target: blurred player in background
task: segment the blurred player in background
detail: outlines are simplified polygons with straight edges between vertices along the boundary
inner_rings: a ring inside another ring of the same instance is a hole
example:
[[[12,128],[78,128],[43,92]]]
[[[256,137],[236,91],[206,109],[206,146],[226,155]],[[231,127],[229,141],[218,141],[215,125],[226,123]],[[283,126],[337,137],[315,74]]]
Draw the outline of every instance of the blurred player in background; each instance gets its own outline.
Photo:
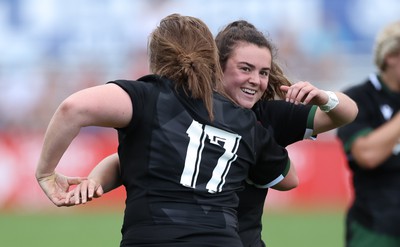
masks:
[[[374,53],[374,62],[379,72],[371,74],[364,83],[352,87],[344,92],[357,102],[360,111],[354,122],[339,129],[338,134],[343,143],[344,147],[353,176],[352,180],[354,188],[354,200],[347,214],[346,227],[346,247],[400,247],[400,105],[400,20],[385,27],[376,37]]]

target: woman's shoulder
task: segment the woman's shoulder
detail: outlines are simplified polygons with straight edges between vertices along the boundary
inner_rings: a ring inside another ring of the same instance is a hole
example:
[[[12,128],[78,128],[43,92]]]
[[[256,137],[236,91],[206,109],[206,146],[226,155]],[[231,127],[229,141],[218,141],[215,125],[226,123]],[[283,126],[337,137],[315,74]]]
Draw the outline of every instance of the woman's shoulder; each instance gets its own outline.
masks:
[[[155,90],[153,89],[157,87],[159,88],[166,87],[170,88],[170,81],[166,78],[154,74],[150,74],[141,77],[135,80],[121,79],[110,81],[107,83],[114,83],[126,90],[147,90],[145,89],[151,90]]]

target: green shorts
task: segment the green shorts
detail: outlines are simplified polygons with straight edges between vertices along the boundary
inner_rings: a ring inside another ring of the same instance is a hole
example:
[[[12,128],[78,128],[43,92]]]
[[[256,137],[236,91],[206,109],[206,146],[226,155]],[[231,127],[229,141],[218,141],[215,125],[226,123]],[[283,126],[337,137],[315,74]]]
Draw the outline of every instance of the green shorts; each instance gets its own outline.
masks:
[[[347,240],[346,247],[400,247],[400,237],[395,237],[388,235],[374,232],[370,230],[353,220],[348,227],[347,232]]]

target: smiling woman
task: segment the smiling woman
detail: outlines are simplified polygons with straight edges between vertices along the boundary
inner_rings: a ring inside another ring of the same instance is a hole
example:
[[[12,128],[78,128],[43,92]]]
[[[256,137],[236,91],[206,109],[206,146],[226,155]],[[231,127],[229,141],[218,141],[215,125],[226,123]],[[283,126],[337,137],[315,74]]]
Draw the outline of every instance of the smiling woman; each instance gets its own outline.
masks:
[[[254,25],[243,20],[239,20],[229,24],[216,35],[217,46],[220,52],[220,61],[224,74],[224,88],[235,101],[247,106],[251,106],[256,113],[258,118],[265,128],[270,129],[279,145],[286,146],[305,139],[314,139],[317,134],[337,127],[352,121],[357,114],[357,106],[350,98],[339,92],[329,92],[340,99],[340,104],[330,105],[329,110],[324,112],[321,108],[329,102],[327,92],[319,89],[308,82],[299,82],[292,85],[275,61],[276,55],[274,47],[264,34],[257,30]],[[238,214],[239,226],[239,232],[244,246],[264,246],[261,234],[262,229],[261,220],[268,189],[261,189],[245,183],[245,189],[238,192],[239,200]],[[282,183],[272,188],[279,190],[289,190],[296,186],[292,183]],[[261,96],[261,100],[256,102],[258,90],[267,87],[265,94]],[[285,98],[287,102],[273,99]]]
[[[257,101],[261,99],[268,86],[269,75],[271,68],[272,58],[271,51],[266,47],[260,47],[252,43],[240,42],[235,46],[235,52],[227,60],[223,69],[224,73],[223,81],[225,89],[230,96],[240,105],[246,108],[252,108]]]

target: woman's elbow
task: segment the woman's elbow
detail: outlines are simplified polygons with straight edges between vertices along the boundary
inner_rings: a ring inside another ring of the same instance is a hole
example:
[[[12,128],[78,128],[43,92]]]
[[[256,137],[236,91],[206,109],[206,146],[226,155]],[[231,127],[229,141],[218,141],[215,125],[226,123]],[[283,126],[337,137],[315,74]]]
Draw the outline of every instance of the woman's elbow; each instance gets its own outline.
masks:
[[[345,117],[341,119],[340,123],[337,124],[341,126],[342,126],[350,123],[354,121],[356,118],[358,114],[359,110],[357,105],[354,101],[350,101],[347,106],[347,110],[344,112],[346,112]]]
[[[358,114],[359,110],[357,105],[354,101],[353,104],[349,114],[348,120],[346,124],[353,122],[356,118]]]
[[[70,125],[75,125],[80,127],[84,127],[88,125],[88,120],[91,115],[90,111],[86,108],[84,104],[82,104],[75,100],[71,97],[70,97],[66,99],[65,99],[59,106],[56,112],[57,116],[62,119]]]
[[[291,190],[298,187],[299,185],[299,180],[297,176],[296,176],[292,178],[287,182],[286,189],[284,190]]]
[[[293,189],[299,186],[299,180],[297,176],[295,176],[287,175],[282,181],[276,185],[272,187],[273,189],[281,191],[288,191]]]

